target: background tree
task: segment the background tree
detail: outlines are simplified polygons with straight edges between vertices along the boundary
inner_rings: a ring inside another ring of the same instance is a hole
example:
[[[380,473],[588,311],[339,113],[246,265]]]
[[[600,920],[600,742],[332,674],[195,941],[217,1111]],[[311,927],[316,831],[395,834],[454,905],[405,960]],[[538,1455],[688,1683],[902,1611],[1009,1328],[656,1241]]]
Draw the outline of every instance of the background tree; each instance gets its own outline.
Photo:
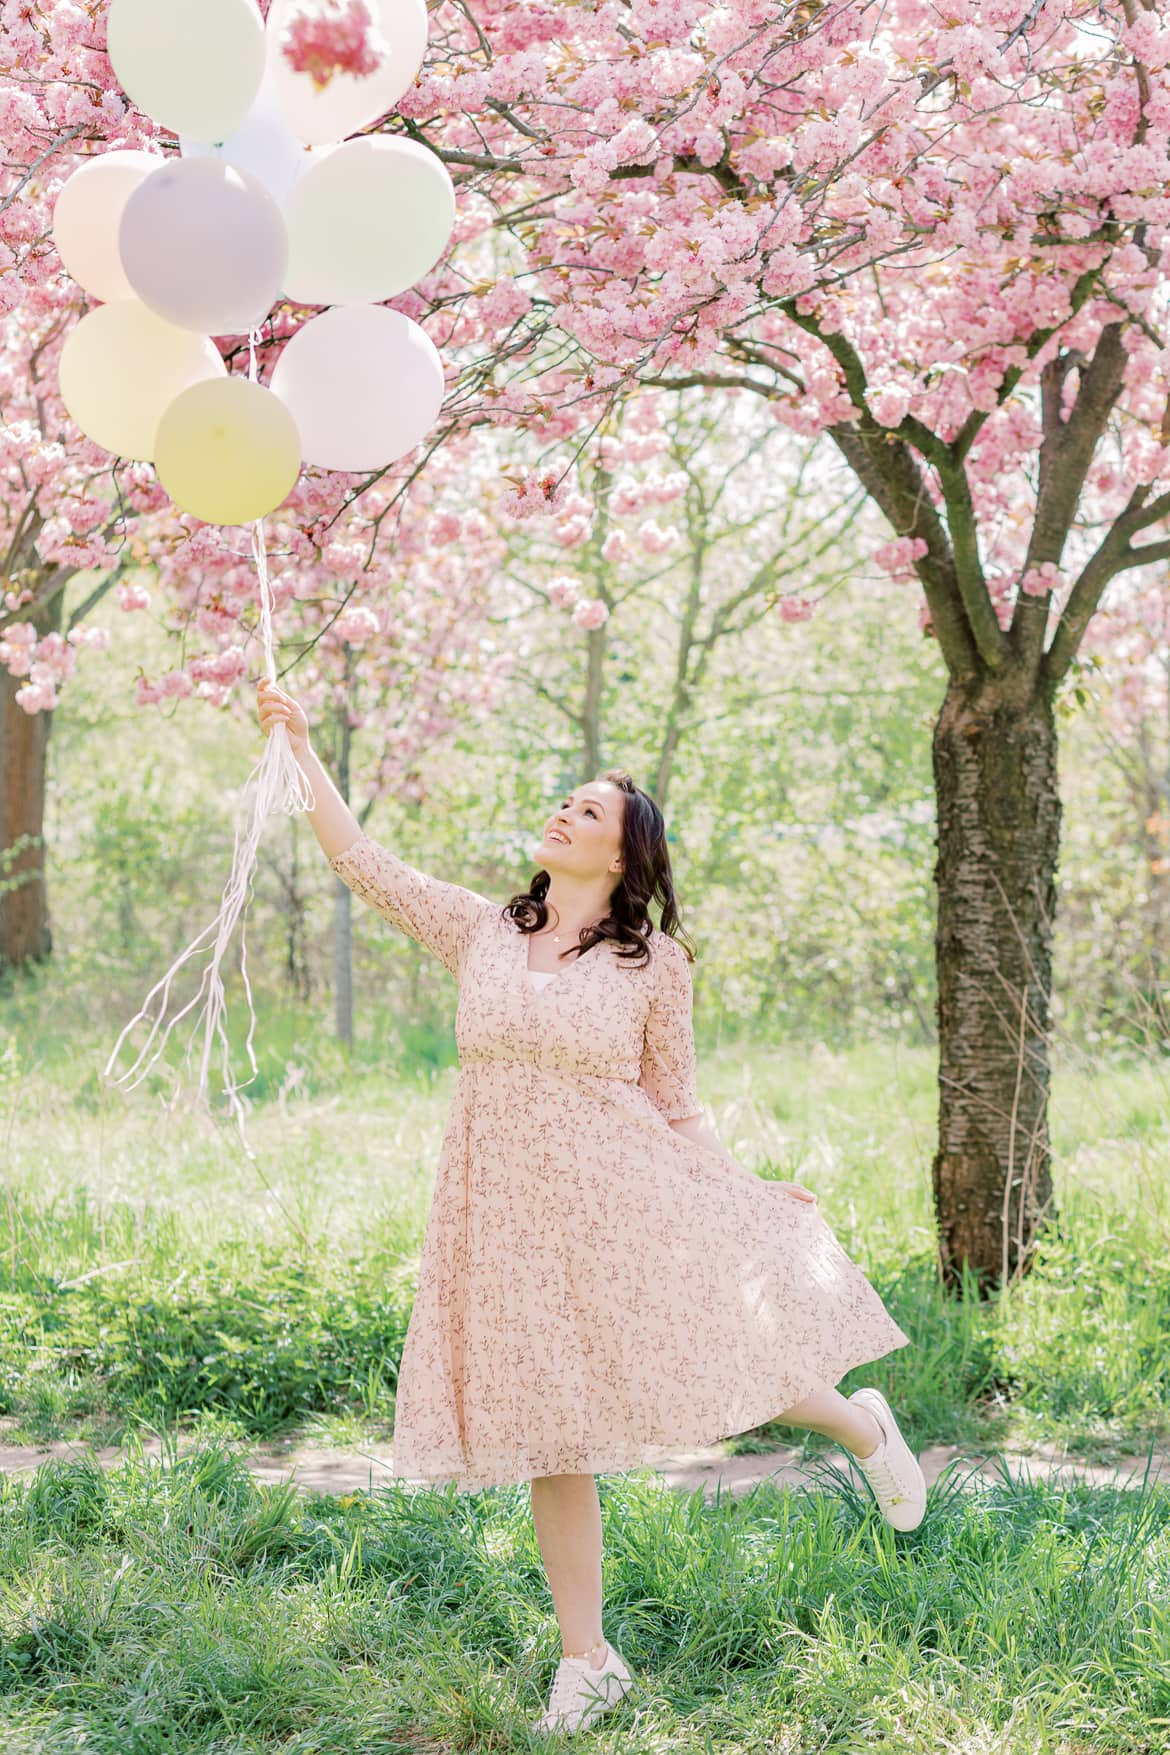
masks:
[[[617,717],[626,740],[646,721],[656,728],[657,746],[647,768],[647,784],[664,810],[684,739],[703,713],[705,686],[722,643],[736,654],[766,616],[794,623],[813,614],[817,595],[845,584],[858,565],[858,546],[850,540],[862,496],[840,468],[833,472],[824,447],[795,440],[734,399],[643,392],[616,411],[575,471],[581,488],[545,517],[530,518],[512,541],[504,578],[514,586],[499,614],[511,632],[531,628],[528,656],[512,670],[513,680],[537,693],[561,714],[581,748],[576,784],[609,763],[607,720]],[[585,665],[578,664],[577,642],[564,638],[566,620],[583,634]],[[748,712],[759,696],[745,691],[733,711]]]
[[[1047,1109],[1052,940],[1060,819],[1054,703],[1109,582],[1170,553],[1164,243],[1170,35],[1152,10],[1004,2],[987,9],[966,2],[939,19],[914,4],[718,8],[642,5],[574,17],[575,33],[546,54],[552,14],[528,14],[522,31],[507,5],[452,17],[442,64],[402,104],[408,130],[480,175],[476,187],[526,267],[515,296],[544,398],[581,410],[618,383],[743,389],[761,397],[797,432],[829,434],[895,533],[885,558],[917,577],[948,681],[933,740],[938,807],[939,1144],[933,1167],[942,1269],[950,1285],[966,1263],[984,1289],[1029,1261],[1035,1229],[1052,1205]]]
[[[1121,593],[1094,620],[1085,641],[1082,692],[1093,699],[1088,721],[1102,758],[1114,770],[1130,809],[1118,832],[1131,853],[1139,884],[1132,898],[1129,885],[1117,893],[1128,920],[1115,920],[1119,959],[1140,998],[1141,1014],[1130,1021],[1158,1041],[1170,1040],[1170,652],[1170,597],[1164,568],[1135,574]]]

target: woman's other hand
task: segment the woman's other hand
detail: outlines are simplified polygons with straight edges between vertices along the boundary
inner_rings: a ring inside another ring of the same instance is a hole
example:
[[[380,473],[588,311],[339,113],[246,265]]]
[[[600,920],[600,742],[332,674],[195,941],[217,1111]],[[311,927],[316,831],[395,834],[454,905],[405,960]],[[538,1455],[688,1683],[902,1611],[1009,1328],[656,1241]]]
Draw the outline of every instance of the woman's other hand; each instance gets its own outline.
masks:
[[[817,1200],[817,1194],[797,1183],[788,1181],[775,1181],[773,1185],[806,1202],[815,1204]]]

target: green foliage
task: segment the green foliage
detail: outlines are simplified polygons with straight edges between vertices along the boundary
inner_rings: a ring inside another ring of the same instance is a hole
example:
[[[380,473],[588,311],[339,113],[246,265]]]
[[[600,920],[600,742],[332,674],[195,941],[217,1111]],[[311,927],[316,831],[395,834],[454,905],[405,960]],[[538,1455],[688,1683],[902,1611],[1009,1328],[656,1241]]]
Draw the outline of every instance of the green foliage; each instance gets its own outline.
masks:
[[[371,1282],[364,1263],[332,1261],[323,1280],[321,1264],[292,1260],[283,1253],[239,1251],[184,1268],[167,1289],[127,1277],[114,1287],[100,1276],[78,1284],[6,1284],[0,1279],[0,1397],[15,1407],[23,1387],[49,1364],[100,1394],[103,1412],[165,1423],[197,1411],[229,1411],[253,1434],[269,1433],[309,1415],[371,1402],[371,1383],[391,1392],[407,1324],[412,1287]]]
[[[0,1087],[0,1134],[9,1156],[0,1191],[0,1411],[31,1437],[87,1431],[109,1437],[216,1416],[255,1436],[332,1420],[388,1424],[454,1069],[420,1069],[416,1078],[393,1084],[374,1059],[257,1104],[248,1126],[258,1161],[243,1160],[231,1124],[176,1116],[160,1125],[149,1097],[92,1092],[93,1043],[79,1035],[46,1065],[0,1051],[0,1063],[20,1075]],[[1165,1431],[1169,1385],[1162,1340],[1170,1321],[1164,1166],[1170,1153],[1170,1100],[1156,1063],[1058,1064],[1053,1098],[1058,1226],[1044,1233],[1032,1271],[994,1300],[944,1298],[937,1283],[929,1169],[937,1083],[929,1049],[785,1050],[732,1040],[702,1057],[699,1089],[722,1142],[756,1174],[811,1185],[844,1248],[862,1266],[913,1344],[849,1376],[882,1383],[922,1441],[1055,1441],[1097,1458]],[[735,1439],[745,1450],[792,1435],[772,1426]]]

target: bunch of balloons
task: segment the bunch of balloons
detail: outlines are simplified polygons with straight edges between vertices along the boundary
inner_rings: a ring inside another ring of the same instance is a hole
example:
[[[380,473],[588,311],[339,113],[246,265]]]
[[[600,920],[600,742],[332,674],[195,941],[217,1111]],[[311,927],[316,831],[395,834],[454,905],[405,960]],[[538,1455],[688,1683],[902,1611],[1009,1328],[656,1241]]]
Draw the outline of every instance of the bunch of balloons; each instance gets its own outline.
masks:
[[[180,138],[179,158],[122,149],[88,157],[63,185],[54,208],[53,237],[67,271],[100,303],[77,322],[62,350],[58,377],[65,408],[88,437],[119,457],[150,461],[176,506],[209,523],[251,523],[282,504],[304,464],[355,472],[381,468],[414,449],[437,419],[445,392],[439,352],[419,325],[382,305],[432,269],[449,242],[455,216],[454,186],[440,158],[404,138],[347,136],[385,114],[415,79],[428,41],[425,0],[377,0],[378,24],[388,51],[372,75],[335,74],[323,89],[285,61],[280,38],[299,0],[273,0],[266,27],[253,0],[110,0],[107,51],[130,101]],[[285,345],[267,388],[251,377],[230,375],[212,336],[252,336],[278,301],[333,307],[303,323]]]

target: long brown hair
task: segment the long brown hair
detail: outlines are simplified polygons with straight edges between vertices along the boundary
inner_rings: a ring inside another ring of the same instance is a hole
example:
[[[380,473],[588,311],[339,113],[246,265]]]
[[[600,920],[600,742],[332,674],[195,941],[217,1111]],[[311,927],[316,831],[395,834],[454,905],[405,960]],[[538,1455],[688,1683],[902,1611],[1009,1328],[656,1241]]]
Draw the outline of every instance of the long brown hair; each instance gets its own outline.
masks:
[[[615,785],[624,795],[621,843],[622,870],[612,896],[610,912],[600,921],[584,930],[577,945],[566,947],[561,956],[574,949],[580,954],[604,939],[629,947],[616,953],[624,960],[635,960],[644,965],[650,958],[650,937],[654,927],[647,910],[652,897],[661,901],[661,930],[681,943],[688,960],[694,962],[693,946],[681,926],[676,905],[664,816],[656,801],[622,769],[610,769],[598,777]],[[552,877],[543,867],[533,878],[527,890],[512,897],[502,910],[526,935],[543,929],[550,914],[545,899]]]

